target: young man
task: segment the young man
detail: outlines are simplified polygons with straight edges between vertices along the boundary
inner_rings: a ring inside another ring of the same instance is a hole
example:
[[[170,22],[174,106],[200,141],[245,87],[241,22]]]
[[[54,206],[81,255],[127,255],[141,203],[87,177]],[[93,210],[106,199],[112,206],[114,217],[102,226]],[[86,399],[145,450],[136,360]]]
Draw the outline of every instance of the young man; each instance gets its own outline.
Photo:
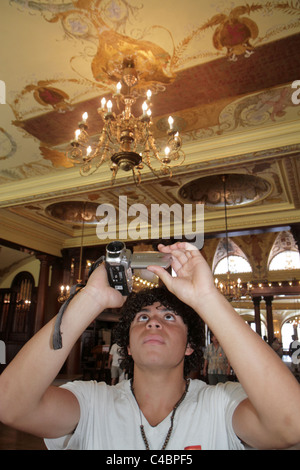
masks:
[[[193,354],[194,349],[184,319],[165,302],[143,304],[130,325],[127,352],[133,359],[133,381],[124,381],[113,387],[92,382],[75,382],[60,388],[50,386],[68,355],[74,343],[89,324],[106,308],[121,307],[125,300],[120,293],[109,286],[104,265],[97,268],[90,277],[86,287],[76,295],[67,308],[62,319],[63,347],[53,351],[51,341],[55,319],[40,330],[25,346],[0,376],[0,420],[11,426],[47,438],[48,448],[101,449],[182,449],[189,446],[201,445],[202,449],[241,449],[241,440],[255,448],[286,448],[300,442],[300,388],[298,383],[276,354],[240,317],[216,288],[209,267],[196,247],[187,243],[180,242],[170,246],[159,246],[160,251],[172,254],[172,266],[177,275],[173,277],[162,268],[155,266],[147,268],[159,276],[169,291],[181,301],[191,307],[217,336],[241,384],[230,383],[208,386],[199,381],[186,381],[184,377],[184,360]]]

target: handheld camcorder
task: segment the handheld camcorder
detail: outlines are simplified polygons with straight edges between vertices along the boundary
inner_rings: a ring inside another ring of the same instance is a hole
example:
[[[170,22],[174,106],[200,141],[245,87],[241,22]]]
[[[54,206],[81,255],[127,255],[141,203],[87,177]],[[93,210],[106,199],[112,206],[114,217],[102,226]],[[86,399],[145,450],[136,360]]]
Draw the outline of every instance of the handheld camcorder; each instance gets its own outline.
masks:
[[[144,269],[151,265],[157,265],[166,268],[170,266],[172,258],[170,254],[166,254],[157,252],[144,252],[132,253],[128,248],[127,250],[124,243],[119,241],[113,241],[106,246],[106,254],[105,263],[109,282],[111,286],[120,291],[122,295],[127,296],[132,290],[132,286],[133,282],[132,277],[132,269]]]

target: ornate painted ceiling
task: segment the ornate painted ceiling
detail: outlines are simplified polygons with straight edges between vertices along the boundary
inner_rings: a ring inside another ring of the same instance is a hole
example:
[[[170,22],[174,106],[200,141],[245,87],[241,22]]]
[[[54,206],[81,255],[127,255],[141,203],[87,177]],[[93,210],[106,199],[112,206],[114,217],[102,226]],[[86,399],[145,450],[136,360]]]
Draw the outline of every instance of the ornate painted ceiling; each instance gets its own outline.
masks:
[[[300,94],[291,85],[300,78],[300,4],[296,1],[260,1],[256,2],[189,0],[146,0],[2,0],[0,8],[1,53],[0,134],[0,239],[59,256],[62,248],[80,245],[80,214],[84,203],[91,211],[91,222],[86,229],[84,245],[99,245],[95,227],[95,208],[100,204],[110,204],[118,210],[120,196],[126,196],[128,205],[139,203],[149,208],[151,204],[164,202],[169,205],[201,202],[205,204],[205,233],[224,232],[224,215],[220,175],[231,175],[231,185],[228,189],[228,228],[232,231],[288,226],[300,222]],[[156,178],[146,168],[142,172],[142,183],[136,187],[128,173],[119,172],[115,183],[112,187],[110,166],[104,166],[91,176],[83,177],[65,154],[83,112],[88,111],[90,133],[95,136],[100,133],[101,123],[97,113],[101,98],[113,96],[124,56],[133,58],[139,73],[138,94],[142,95],[148,87],[152,90],[153,134],[160,143],[164,138],[168,117],[171,113],[181,134],[186,158],[184,165],[175,169],[172,178]]]

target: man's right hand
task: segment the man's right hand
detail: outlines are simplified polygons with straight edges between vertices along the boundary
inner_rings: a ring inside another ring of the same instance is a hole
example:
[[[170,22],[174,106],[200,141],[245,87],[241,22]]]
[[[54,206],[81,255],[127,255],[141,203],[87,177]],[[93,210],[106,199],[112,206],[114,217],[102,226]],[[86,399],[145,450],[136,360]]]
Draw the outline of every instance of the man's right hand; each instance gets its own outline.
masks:
[[[108,281],[107,273],[104,262],[96,268],[92,273],[89,278],[86,286],[83,291],[93,297],[96,303],[98,304],[101,311],[107,308],[120,308],[124,303],[127,297],[123,296],[119,291],[111,287]]]

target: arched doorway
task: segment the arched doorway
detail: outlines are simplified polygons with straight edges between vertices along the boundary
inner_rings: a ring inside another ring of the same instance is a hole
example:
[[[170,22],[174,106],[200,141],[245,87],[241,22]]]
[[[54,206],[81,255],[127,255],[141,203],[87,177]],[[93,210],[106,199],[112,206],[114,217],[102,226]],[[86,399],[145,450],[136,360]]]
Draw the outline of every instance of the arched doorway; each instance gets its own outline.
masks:
[[[6,344],[6,361],[8,364],[21,348],[30,338],[33,334],[35,308],[36,306],[36,295],[33,275],[26,271],[24,271],[17,274],[13,280],[10,289],[6,289],[1,306],[1,338]]]

